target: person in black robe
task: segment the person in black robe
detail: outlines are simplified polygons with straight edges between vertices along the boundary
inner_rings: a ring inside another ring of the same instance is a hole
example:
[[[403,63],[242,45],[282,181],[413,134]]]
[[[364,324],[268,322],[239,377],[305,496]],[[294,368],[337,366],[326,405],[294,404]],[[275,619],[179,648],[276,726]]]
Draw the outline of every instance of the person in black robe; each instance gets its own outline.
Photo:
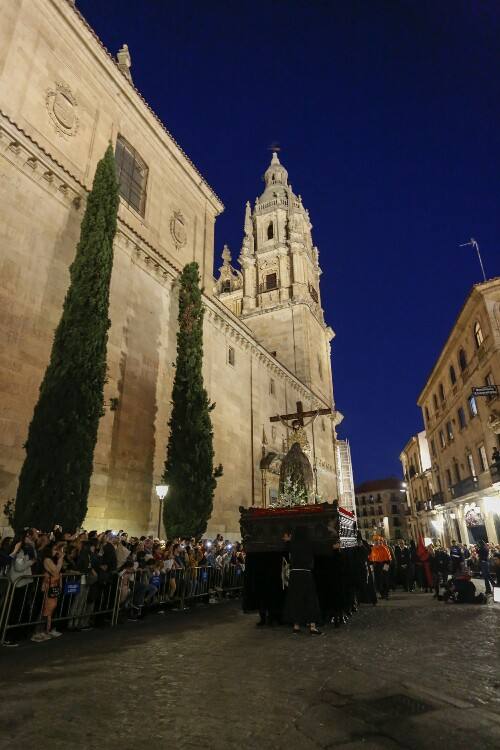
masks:
[[[264,552],[252,552],[247,554],[246,560],[243,595],[243,609],[246,613],[257,609],[260,618],[257,624],[259,626],[281,624],[285,593],[283,585],[282,574],[283,552],[266,551]]]
[[[358,561],[357,570],[356,585],[355,583],[357,599],[359,603],[369,603],[373,605],[377,605],[377,597],[372,569],[369,560],[371,548],[368,542],[359,537],[358,539],[356,550]]]
[[[285,610],[286,621],[293,624],[293,633],[300,633],[301,625],[308,625],[311,635],[320,635],[321,631],[315,626],[321,616],[313,573],[314,561],[313,551],[307,527],[303,526],[297,526],[293,533],[290,544],[290,575]]]

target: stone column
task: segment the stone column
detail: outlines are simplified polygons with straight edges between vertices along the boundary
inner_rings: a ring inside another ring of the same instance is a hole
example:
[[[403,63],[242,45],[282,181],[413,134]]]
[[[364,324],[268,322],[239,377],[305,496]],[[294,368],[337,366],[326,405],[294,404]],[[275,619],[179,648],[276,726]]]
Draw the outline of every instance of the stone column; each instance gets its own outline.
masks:
[[[291,248],[292,267],[293,277],[292,291],[293,297],[300,298],[305,296],[306,286],[302,249],[300,245],[292,243]]]
[[[278,251],[279,273],[280,281],[280,301],[285,301],[289,299],[290,295],[290,271],[287,262],[288,252],[286,248],[280,248]]]
[[[500,513],[500,499],[497,495],[493,500],[489,498],[483,498],[479,503],[484,520],[488,541],[495,543],[499,543],[499,540],[497,539],[493,513],[490,506],[491,500],[496,507],[497,505],[496,512]]]
[[[243,312],[247,312],[256,308],[256,261],[254,257],[245,256],[241,256],[240,260],[243,270],[244,289],[243,304],[242,306]]]

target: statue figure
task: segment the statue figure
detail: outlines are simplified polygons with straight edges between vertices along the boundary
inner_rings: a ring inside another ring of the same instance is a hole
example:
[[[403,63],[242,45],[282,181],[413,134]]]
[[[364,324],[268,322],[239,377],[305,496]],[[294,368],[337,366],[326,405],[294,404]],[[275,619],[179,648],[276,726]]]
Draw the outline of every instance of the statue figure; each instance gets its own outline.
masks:
[[[301,425],[299,420],[292,420],[292,432],[289,438],[290,447],[293,447],[293,443],[298,443],[302,451],[309,457],[311,453],[311,448],[308,440],[306,432],[303,426]]]
[[[294,442],[281,464],[279,486],[280,493],[279,500],[279,505],[287,507],[309,503],[313,489],[313,473],[311,465],[307,456],[302,452],[299,442]]]

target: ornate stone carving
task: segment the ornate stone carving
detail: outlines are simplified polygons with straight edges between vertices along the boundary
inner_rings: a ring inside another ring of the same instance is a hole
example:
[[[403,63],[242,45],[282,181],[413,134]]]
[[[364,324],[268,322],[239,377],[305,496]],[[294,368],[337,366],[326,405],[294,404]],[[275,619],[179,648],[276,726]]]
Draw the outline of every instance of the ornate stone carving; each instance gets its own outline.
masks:
[[[61,135],[74,136],[78,129],[79,122],[77,114],[77,102],[70,88],[62,82],[56,82],[55,89],[48,89],[46,96],[46,106],[50,117],[55,126],[56,131]]]
[[[240,271],[236,270],[231,264],[231,254],[227,245],[224,245],[223,252],[222,251],[223,264],[219,269],[220,274],[214,290],[216,294],[229,293],[243,288],[243,277]]]
[[[185,224],[185,220],[181,211],[174,211],[174,212],[170,220],[170,229],[171,235],[177,250],[178,250],[185,246],[187,242],[187,232]]]
[[[490,415],[488,419],[488,427],[496,434],[500,434],[500,413],[497,409],[492,409]]]

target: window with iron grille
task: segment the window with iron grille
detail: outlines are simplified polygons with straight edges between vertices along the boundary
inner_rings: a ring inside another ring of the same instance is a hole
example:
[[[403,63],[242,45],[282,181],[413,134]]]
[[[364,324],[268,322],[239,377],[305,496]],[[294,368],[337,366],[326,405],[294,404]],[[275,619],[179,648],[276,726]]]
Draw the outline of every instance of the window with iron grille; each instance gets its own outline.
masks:
[[[140,214],[144,217],[146,197],[146,189],[148,174],[148,168],[135,149],[124,139],[119,135],[117,140],[115,154],[117,176],[119,184],[119,192],[123,199]]]
[[[271,290],[276,288],[277,286],[277,275],[276,273],[266,274],[265,280],[266,290]]]

